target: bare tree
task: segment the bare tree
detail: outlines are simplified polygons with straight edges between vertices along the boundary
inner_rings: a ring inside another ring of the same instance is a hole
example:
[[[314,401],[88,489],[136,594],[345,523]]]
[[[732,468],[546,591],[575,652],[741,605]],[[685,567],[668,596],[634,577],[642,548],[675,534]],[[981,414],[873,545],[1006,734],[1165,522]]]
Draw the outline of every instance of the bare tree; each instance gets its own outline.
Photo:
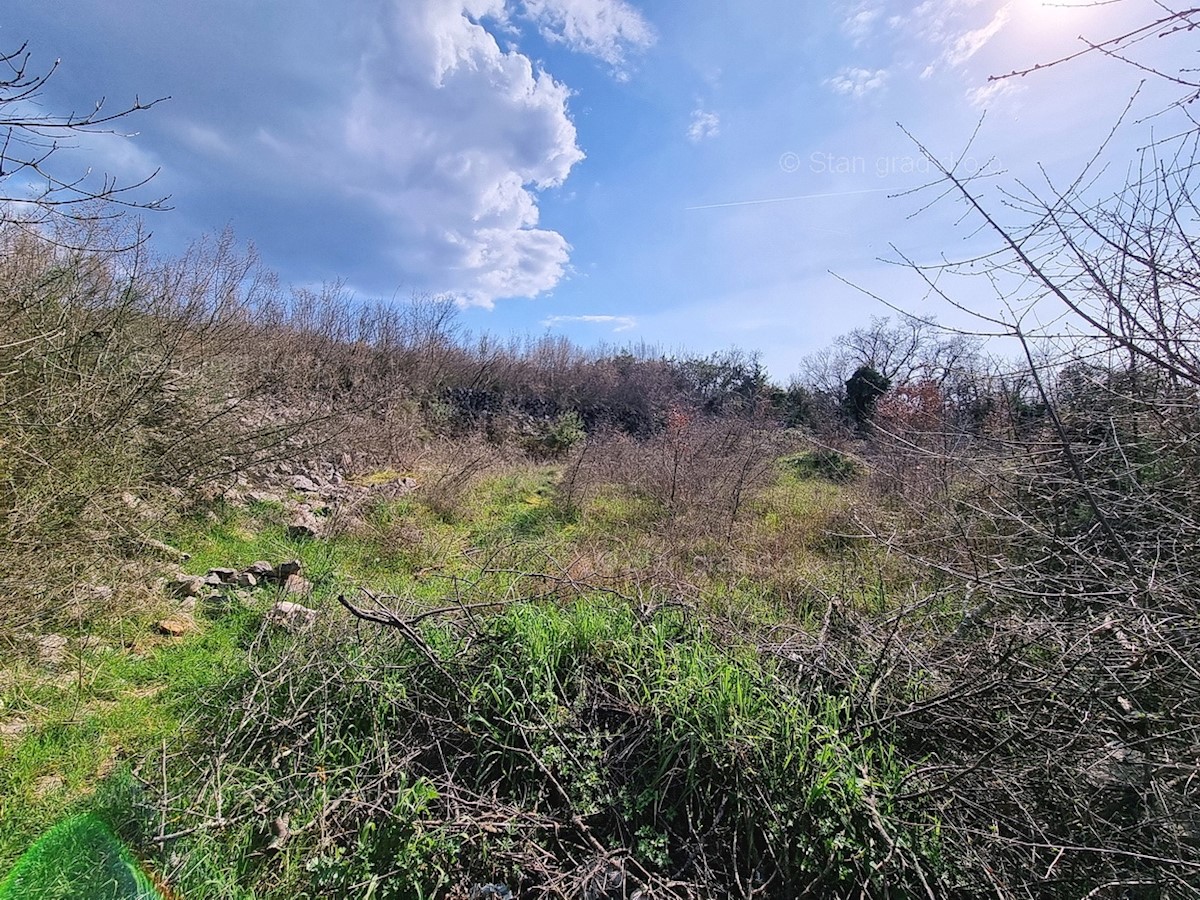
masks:
[[[106,109],[103,97],[86,113],[53,114],[40,112],[35,105],[59,66],[58,60],[46,71],[32,71],[27,43],[13,51],[0,54],[0,223],[12,221],[42,223],[57,220],[79,222],[131,210],[165,210],[168,197],[144,199],[140,192],[152,179],[156,172],[130,184],[122,184],[113,176],[103,174],[98,182],[88,171],[72,177],[56,171],[51,159],[73,139],[84,135],[119,134],[118,126],[135,113],[150,109],[168,97],[145,102],[136,97],[133,103],[114,111]]]
[[[912,453],[950,466],[938,492],[896,491],[907,505],[908,521],[876,535],[895,551],[923,563],[964,605],[949,621],[913,607],[898,616],[929,635],[904,649],[885,650],[880,672],[903,672],[877,719],[919,763],[914,794],[937,799],[945,814],[946,833],[967,866],[985,874],[998,896],[1159,898],[1192,896],[1200,873],[1200,590],[1200,264],[1196,228],[1200,130],[1181,106],[1182,126],[1170,140],[1149,140],[1115,189],[1096,178],[1106,147],[1071,181],[988,193],[984,182],[920,148],[939,177],[930,188],[957,203],[995,239],[992,253],[926,267],[900,257],[936,296],[977,318],[979,331],[1009,339],[1019,354],[996,384],[996,415],[974,442],[950,446],[912,436],[921,428],[943,429],[944,404],[932,394],[893,401],[892,416],[908,424]],[[1130,61],[1123,49],[1144,37],[1191,31],[1195,10],[1171,13],[1138,32],[1088,48]],[[994,289],[994,304],[964,303],[981,278]],[[914,676],[934,686],[915,701],[902,695]],[[889,675],[872,680],[871,699],[889,696]]]

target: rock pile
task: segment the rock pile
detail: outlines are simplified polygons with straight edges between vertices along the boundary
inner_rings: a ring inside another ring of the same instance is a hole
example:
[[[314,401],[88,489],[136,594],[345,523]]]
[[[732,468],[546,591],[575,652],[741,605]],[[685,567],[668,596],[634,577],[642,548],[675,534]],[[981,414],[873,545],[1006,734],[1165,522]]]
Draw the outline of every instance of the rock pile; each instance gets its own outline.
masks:
[[[357,521],[357,512],[367,501],[380,497],[393,499],[414,491],[418,485],[413,478],[399,474],[366,483],[351,480],[332,464],[280,462],[270,469],[259,473],[252,479],[244,475],[223,494],[225,501],[236,504],[263,503],[277,504],[286,511],[289,535],[294,538],[317,538],[325,536],[333,522],[352,527]]]
[[[199,598],[228,589],[253,589],[262,585],[273,585],[288,594],[307,595],[312,592],[312,584],[301,575],[302,563],[298,560],[291,560],[276,565],[261,559],[240,570],[229,568],[212,568],[203,576],[183,574],[177,575],[172,585],[174,595],[186,600]]]
[[[273,587],[279,594],[300,598],[310,596],[313,588],[312,582],[302,576],[302,561],[294,559],[275,564],[265,560],[255,561],[241,570],[222,567],[209,569],[205,576],[178,574],[168,586],[170,593],[180,600],[180,610],[190,615],[200,602],[210,609],[225,609],[233,602],[250,603],[250,597],[244,592],[262,587]],[[298,630],[313,625],[317,612],[291,600],[279,598],[267,614],[268,621],[291,630]],[[183,619],[167,618],[156,623],[156,630],[169,636],[180,637],[192,629]]]

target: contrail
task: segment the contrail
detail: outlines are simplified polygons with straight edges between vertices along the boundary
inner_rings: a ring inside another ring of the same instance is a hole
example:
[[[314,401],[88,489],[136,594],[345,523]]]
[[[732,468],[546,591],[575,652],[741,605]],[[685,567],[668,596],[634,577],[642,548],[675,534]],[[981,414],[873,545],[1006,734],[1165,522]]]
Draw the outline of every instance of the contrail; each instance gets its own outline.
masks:
[[[767,204],[812,199],[885,192],[890,189],[884,188],[820,193],[782,197],[729,202],[685,207],[685,211],[690,211]]]

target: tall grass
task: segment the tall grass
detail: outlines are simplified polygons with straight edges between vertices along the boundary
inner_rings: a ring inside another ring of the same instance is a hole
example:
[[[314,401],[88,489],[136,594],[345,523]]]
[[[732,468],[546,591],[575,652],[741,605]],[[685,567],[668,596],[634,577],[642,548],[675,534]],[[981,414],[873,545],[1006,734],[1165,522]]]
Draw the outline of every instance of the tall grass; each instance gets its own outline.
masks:
[[[187,727],[188,740],[172,752],[172,815],[163,830],[186,834],[173,846],[171,880],[190,897],[323,895],[397,897],[434,896],[454,885],[500,881],[527,896],[598,896],[642,890],[649,896],[842,896],[860,892],[913,897],[940,877],[935,820],[895,799],[905,772],[883,740],[852,725],[845,701],[791,680],[750,650],[727,645],[702,623],[670,607],[645,616],[611,599],[584,597],[568,604],[522,603],[479,621],[427,621],[401,632],[357,634],[340,622],[298,641],[265,635],[254,645],[251,673],[212,697]],[[218,858],[227,874],[221,887],[212,880]]]

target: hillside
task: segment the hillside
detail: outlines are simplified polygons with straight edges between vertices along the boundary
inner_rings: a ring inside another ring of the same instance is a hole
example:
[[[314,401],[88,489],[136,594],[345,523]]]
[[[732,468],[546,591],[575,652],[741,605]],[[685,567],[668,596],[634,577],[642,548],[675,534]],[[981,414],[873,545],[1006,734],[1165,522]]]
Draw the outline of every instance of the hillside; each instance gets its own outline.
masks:
[[[59,132],[84,138],[154,104],[56,119],[23,105],[46,85],[19,53],[1,57],[0,108],[11,112],[0,189],[0,898],[696,898],[1093,898],[1167,900],[1197,896],[1200,873],[1200,326],[1194,123],[1140,148],[1115,187],[1099,153],[1070,185],[986,195],[979,175],[921,149],[933,191],[974,229],[961,258],[897,262],[958,324],[871,295],[889,315],[854,323],[780,384],[752,350],[703,353],[469,332],[462,297],[361,298],[342,284],[291,286],[227,229],[168,254],[134,214],[164,212],[132,188],[46,177]],[[1190,11],[1163,20],[1183,34],[1195,27]],[[1130,34],[1099,48],[1126,52]]]

